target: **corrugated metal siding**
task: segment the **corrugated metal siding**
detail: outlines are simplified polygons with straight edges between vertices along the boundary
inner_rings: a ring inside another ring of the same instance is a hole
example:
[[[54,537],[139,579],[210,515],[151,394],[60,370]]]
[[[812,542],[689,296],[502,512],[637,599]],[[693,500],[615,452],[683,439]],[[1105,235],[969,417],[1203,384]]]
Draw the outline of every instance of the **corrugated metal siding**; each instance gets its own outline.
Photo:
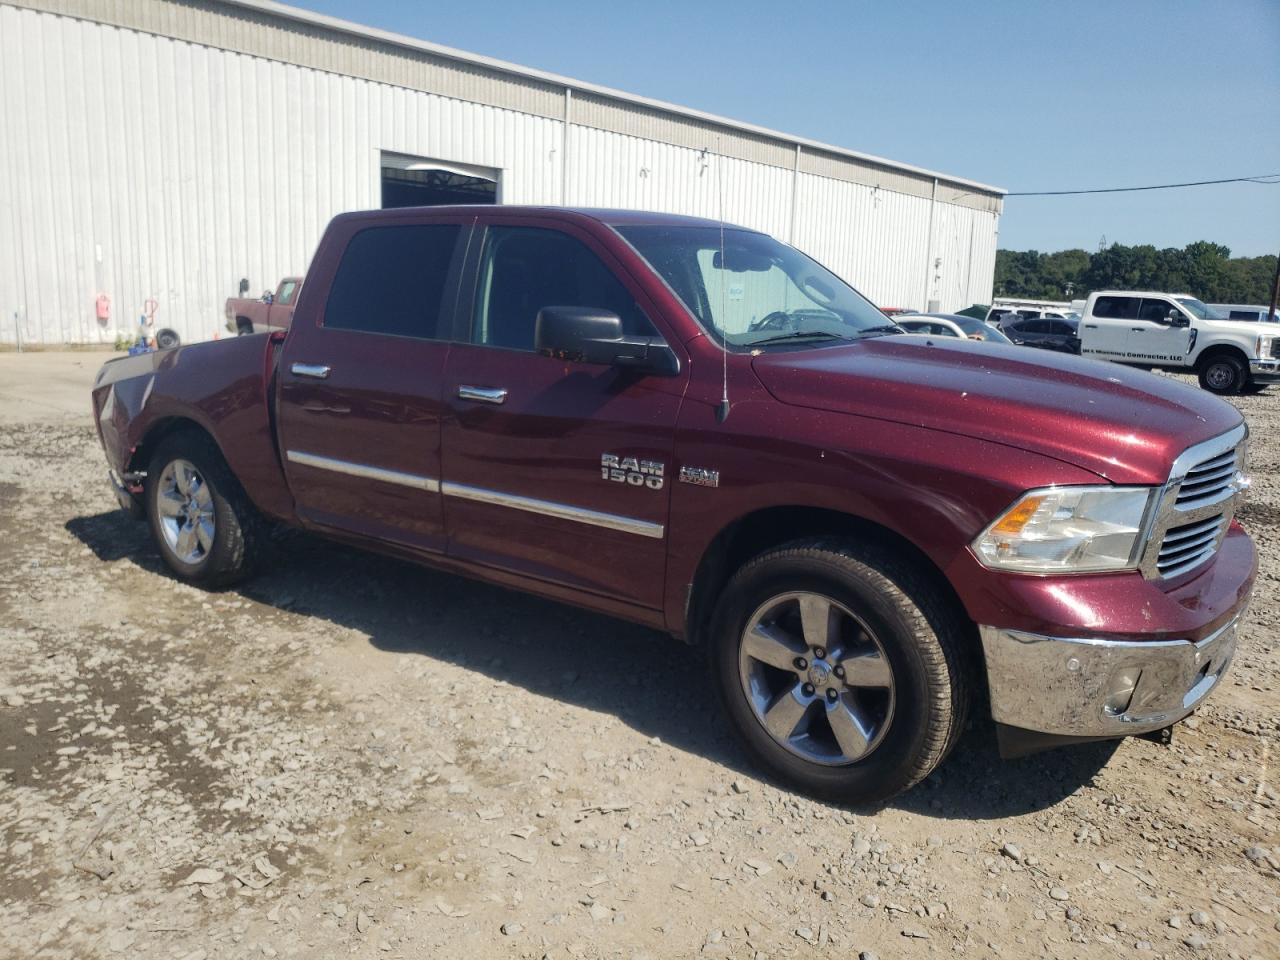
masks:
[[[924,309],[922,296],[928,252],[929,200],[846,181],[803,174],[799,176],[796,244],[880,305]]]
[[[176,328],[185,339],[206,339],[221,329],[223,304],[247,275],[256,294],[285,275],[303,272],[326,223],[335,213],[379,205],[379,150],[500,169],[504,202],[615,206],[720,216],[720,173],[725,219],[787,238],[812,253],[880,303],[923,308],[928,283],[930,199],[885,186],[874,188],[842,176],[794,175],[794,146],[784,166],[767,141],[747,142],[740,152],[761,149],[758,160],[719,156],[668,142],[678,134],[653,128],[653,139],[586,126],[565,127],[560,120],[81,19],[0,4],[0,251],[0,340],[13,342],[16,311],[25,340],[53,343],[112,340],[116,329],[132,329],[149,298],[158,301],[157,324]],[[994,264],[996,214],[938,202],[932,232],[943,260],[938,293],[946,309],[989,298]],[[94,298],[102,291],[112,298],[113,321],[101,326],[94,317]],[[108,12],[133,5],[107,0],[100,7]],[[574,99],[574,115],[594,109]],[[82,0],[47,0],[73,7]]]
[[[15,340],[13,313],[19,311],[25,340],[48,342],[112,340],[115,330],[135,325],[149,298],[157,300],[157,324],[176,328],[185,339],[208,339],[221,327],[223,304],[247,275],[255,295],[287,274],[303,273],[328,219],[339,212],[379,206],[379,151],[388,150],[503,169],[504,199],[511,203],[560,201],[561,122],[232,53],[156,36],[0,6],[0,76],[6,136],[0,157],[5,248],[22,254],[0,257],[0,340]],[[103,327],[94,320],[94,300],[100,291],[112,297],[114,321]]]
[[[350,76],[554,118],[562,118],[563,88],[444,57],[351,33],[327,29],[233,5],[197,0],[178,2],[140,2],[136,0],[8,0],[18,5],[75,17]]]
[[[573,123],[696,149],[706,148],[739,159],[791,168],[796,140],[778,132],[749,129],[743,124],[550,75],[456,51],[452,55],[410,38],[362,28],[298,10],[291,13],[254,9],[242,0],[148,0],[5,0],[16,5],[91,20],[336,73],[562,120],[566,88],[576,91]],[[931,197],[935,174],[887,161],[857,156],[804,141],[803,172]],[[994,191],[936,175],[948,192],[942,199],[962,205],[999,212],[1000,197]]]
[[[639,107],[588,94],[575,94],[572,118],[572,123],[637,137],[700,150],[706,148],[733,158],[791,168],[795,148],[788,143],[727,128],[718,127],[677,115]]]
[[[571,177],[568,205],[640,209],[716,218],[720,216],[720,186],[717,177],[724,173],[723,203],[725,220],[786,238],[790,213],[792,173],[779,168],[715,155],[703,156],[701,151],[588,128],[573,127],[569,149]]]

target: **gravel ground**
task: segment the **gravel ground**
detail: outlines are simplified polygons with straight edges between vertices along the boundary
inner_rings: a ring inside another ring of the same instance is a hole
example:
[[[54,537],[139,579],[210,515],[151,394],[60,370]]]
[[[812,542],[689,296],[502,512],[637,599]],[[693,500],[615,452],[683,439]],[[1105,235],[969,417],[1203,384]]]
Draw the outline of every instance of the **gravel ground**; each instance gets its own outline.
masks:
[[[698,659],[679,643],[634,626],[294,534],[278,540],[263,574],[243,588],[213,595],[178,584],[164,573],[143,529],[114,508],[87,408],[87,388],[101,356],[0,355],[0,491],[0,957],[656,957],[1272,957],[1280,956],[1280,840],[1274,768],[1278,734],[1276,613],[1280,550],[1280,390],[1236,401],[1252,426],[1253,492],[1242,517],[1261,547],[1262,575],[1231,677],[1165,749],[1142,740],[1061,751],[1007,764],[996,759],[989,726],[979,724],[927,783],[881,811],[849,810],[808,800],[759,779],[729,737]]]

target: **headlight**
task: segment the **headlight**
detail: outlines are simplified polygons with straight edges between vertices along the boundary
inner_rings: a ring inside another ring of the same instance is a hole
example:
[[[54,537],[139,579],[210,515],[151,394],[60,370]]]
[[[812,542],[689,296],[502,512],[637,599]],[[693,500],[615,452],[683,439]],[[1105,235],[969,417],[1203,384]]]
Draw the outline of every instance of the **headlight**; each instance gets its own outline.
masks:
[[[1272,338],[1264,335],[1257,336],[1256,351],[1256,357],[1259,359],[1270,359],[1272,354]]]
[[[1023,495],[976,539],[972,547],[980,560],[988,568],[1031,573],[1072,573],[1135,569],[1142,549],[1141,537],[1146,517],[1158,491],[1150,487],[1069,486],[1032,490]]]

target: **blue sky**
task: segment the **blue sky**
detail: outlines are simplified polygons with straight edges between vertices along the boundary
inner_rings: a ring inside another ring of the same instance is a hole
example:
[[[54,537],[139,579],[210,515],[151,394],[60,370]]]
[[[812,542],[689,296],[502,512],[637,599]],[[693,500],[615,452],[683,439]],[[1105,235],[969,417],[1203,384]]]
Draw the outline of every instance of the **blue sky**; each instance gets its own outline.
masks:
[[[919,1],[790,3],[737,0],[621,2],[566,0],[558,2],[410,3],[403,0],[301,0],[299,5],[323,13],[1019,191],[1125,186],[1280,173],[1280,0],[1078,0],[1072,3]],[[1099,241],[1177,246],[1203,239],[1225,244],[1237,255],[1257,255],[1280,250],[1280,186],[1242,184],[1096,197],[1010,198],[1002,218],[1000,247],[1015,249],[1097,248]]]

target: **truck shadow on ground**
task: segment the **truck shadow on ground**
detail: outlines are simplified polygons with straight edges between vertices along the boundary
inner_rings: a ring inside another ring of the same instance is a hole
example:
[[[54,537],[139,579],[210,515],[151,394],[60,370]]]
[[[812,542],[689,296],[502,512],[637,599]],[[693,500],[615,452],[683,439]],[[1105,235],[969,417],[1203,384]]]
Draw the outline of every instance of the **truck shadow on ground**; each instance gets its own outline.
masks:
[[[359,631],[379,650],[448,662],[544,696],[614,716],[639,732],[749,776],[760,776],[738,746],[720,713],[701,653],[658,632],[546,600],[342,546],[305,534],[288,532],[273,541],[259,575],[232,591],[245,599],[315,619]],[[998,759],[990,722],[975,722],[947,762],[921,786],[892,802],[892,807],[931,817],[950,819],[994,818],[1045,810],[1088,785],[1116,750],[1115,743],[1091,744],[1007,762]],[[168,576],[144,526],[114,511],[71,519],[65,527],[105,562],[127,561],[156,576]],[[590,748],[577,731],[565,731],[565,751]]]

